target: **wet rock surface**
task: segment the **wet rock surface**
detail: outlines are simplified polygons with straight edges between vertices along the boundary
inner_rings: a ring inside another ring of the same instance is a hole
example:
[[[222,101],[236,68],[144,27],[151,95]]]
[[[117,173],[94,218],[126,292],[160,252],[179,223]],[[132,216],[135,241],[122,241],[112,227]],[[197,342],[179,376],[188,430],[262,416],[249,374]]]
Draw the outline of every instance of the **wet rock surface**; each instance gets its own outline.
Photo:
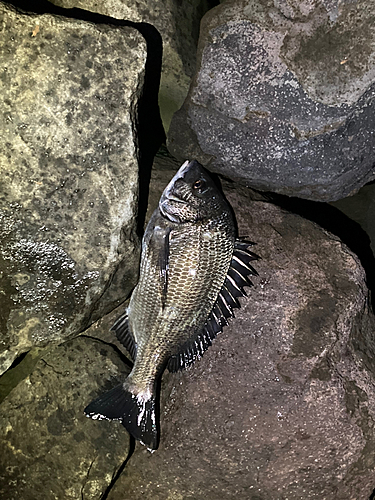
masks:
[[[0,285],[1,291],[0,334],[0,373],[7,369],[19,354],[33,347],[59,341],[83,330],[91,322],[110,310],[129,293],[136,280],[139,255],[139,241],[135,232],[138,194],[137,106],[142,90],[147,51],[144,38],[134,28],[116,28],[48,15],[24,15],[1,3],[2,24],[1,78],[2,82],[0,125],[3,132],[0,154]],[[106,293],[111,280],[116,284]]]
[[[114,348],[94,339],[79,337],[43,354],[35,368],[10,394],[0,407],[0,497],[9,500],[33,500],[38,497],[46,499],[100,499],[127,457],[129,449],[129,437],[120,423],[104,421],[99,423],[85,417],[83,408],[89,399],[97,394],[98,385],[106,389],[123,379],[129,371]]]
[[[240,234],[256,242],[255,250],[263,258],[256,263],[259,276],[234,319],[200,360],[189,370],[176,374],[165,373],[161,390],[161,445],[152,456],[141,444],[137,446],[124,471],[111,489],[108,498],[190,499],[245,498],[253,500],[270,499],[368,499],[373,490],[375,463],[374,455],[375,437],[372,423],[375,416],[373,314],[368,308],[368,295],[364,272],[356,256],[334,236],[313,223],[266,202],[250,200],[248,189],[236,190],[227,182],[226,191],[237,217]],[[172,175],[173,171],[154,172],[153,184],[158,191]]]
[[[173,113],[180,108],[188,92],[191,78],[195,69],[197,44],[200,20],[204,13],[208,11],[210,7],[219,3],[211,0],[195,0],[187,2],[183,2],[176,0],[146,0],[136,1],[106,0],[99,2],[95,0],[53,0],[53,4],[66,8],[79,8],[120,19],[125,19],[137,23],[149,23],[159,31],[163,40],[163,58],[159,97],[160,109],[164,127],[168,130]]]
[[[123,380],[131,368],[123,350],[109,329],[123,310],[124,304],[94,324],[81,336],[54,348],[34,349],[15,367],[0,379],[0,397],[8,393],[0,408],[0,497],[34,499],[36,490],[42,492],[44,498],[81,498],[188,499],[247,498],[251,500],[313,499],[326,500],[368,499],[373,489],[375,439],[372,422],[375,413],[373,381],[375,371],[374,318],[368,307],[364,272],[355,256],[338,239],[315,224],[264,201],[260,195],[225,181],[224,189],[237,217],[240,234],[256,242],[255,250],[263,258],[255,263],[259,276],[234,319],[200,360],[189,370],[176,374],[164,373],[161,390],[161,445],[153,455],[137,442],[134,454],[127,432],[118,422],[94,421],[83,416],[83,408],[94,398]],[[169,155],[158,154],[152,174],[149,215],[155,207],[162,191],[180,165]]]
[[[375,35],[373,28],[373,4],[329,2],[262,2],[228,1],[211,10],[202,19],[197,58],[197,70],[184,106],[173,116],[168,138],[169,149],[178,159],[195,158],[204,163],[211,161],[210,168],[230,178],[257,189],[320,201],[333,201],[353,193],[375,177],[371,151],[374,145],[374,85],[375,67],[371,41]]]

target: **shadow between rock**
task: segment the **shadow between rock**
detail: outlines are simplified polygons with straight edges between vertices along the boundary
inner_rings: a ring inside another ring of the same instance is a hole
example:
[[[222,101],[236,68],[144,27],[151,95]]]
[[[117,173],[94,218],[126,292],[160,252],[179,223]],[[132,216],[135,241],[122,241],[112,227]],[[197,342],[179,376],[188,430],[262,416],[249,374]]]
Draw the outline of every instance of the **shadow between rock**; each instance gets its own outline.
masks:
[[[106,500],[116,482],[124,470],[126,466],[133,454],[135,449],[135,440],[131,435],[130,437],[129,452],[127,458],[119,468],[117,472],[113,477],[110,483],[107,488],[101,496],[99,500]]]

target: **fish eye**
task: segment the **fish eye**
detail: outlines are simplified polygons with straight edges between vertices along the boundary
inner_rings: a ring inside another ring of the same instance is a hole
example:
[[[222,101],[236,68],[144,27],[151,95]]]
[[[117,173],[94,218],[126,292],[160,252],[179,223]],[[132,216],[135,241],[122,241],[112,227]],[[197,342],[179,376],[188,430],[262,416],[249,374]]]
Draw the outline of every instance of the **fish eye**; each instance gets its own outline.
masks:
[[[193,189],[198,190],[198,189],[202,189],[205,185],[205,181],[203,179],[199,179],[193,183]]]

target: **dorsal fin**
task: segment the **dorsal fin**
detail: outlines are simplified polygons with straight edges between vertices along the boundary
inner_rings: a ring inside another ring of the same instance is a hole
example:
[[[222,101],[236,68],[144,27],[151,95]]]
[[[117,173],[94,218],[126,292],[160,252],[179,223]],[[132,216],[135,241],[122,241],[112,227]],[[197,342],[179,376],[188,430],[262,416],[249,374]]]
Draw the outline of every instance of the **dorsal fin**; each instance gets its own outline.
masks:
[[[115,332],[117,338],[126,349],[129,353],[133,361],[135,360],[137,351],[137,345],[135,341],[134,337],[130,330],[128,322],[128,316],[126,312],[118,318],[113,325],[110,330]]]
[[[246,295],[244,288],[246,286],[252,286],[252,282],[248,278],[249,275],[258,275],[257,271],[248,263],[259,258],[257,255],[249,251],[248,248],[253,243],[236,240],[235,242],[233,254],[227,276],[211,312],[202,330],[192,339],[191,339],[182,346],[179,354],[170,357],[167,365],[169,372],[175,372],[193,364],[197,358],[199,359],[212,343],[218,333],[222,332],[222,327],[228,324],[228,319],[234,317],[233,308],[241,308],[238,298]]]

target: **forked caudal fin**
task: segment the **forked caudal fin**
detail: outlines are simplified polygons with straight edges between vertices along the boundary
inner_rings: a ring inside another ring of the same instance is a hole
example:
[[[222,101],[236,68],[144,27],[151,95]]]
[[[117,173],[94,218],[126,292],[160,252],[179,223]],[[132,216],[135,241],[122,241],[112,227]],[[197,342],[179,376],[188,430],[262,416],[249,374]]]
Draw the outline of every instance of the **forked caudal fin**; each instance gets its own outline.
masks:
[[[155,397],[152,395],[147,397],[143,394],[134,395],[130,391],[126,389],[126,384],[121,384],[100,396],[89,404],[84,411],[87,416],[93,419],[97,419],[120,420],[125,427],[132,436],[150,449],[155,450],[158,446],[158,431],[156,422],[155,407]]]

